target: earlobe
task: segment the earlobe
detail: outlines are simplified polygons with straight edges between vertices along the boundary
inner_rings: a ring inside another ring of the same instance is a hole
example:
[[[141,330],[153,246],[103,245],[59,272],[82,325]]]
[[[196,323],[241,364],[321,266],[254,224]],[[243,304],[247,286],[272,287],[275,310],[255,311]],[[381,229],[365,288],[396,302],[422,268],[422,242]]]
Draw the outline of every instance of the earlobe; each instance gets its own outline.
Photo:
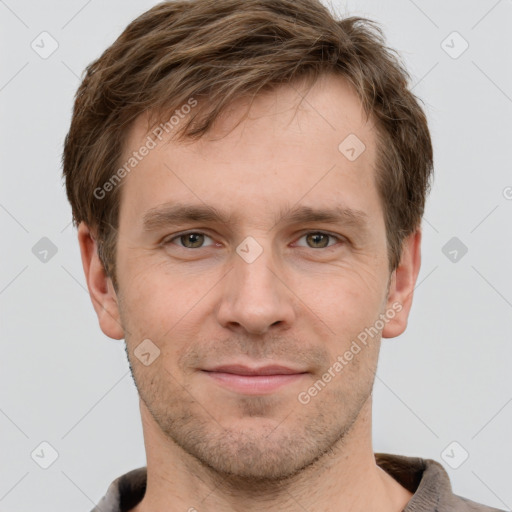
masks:
[[[113,339],[120,339],[124,338],[124,331],[121,324],[117,296],[113,286],[111,280],[107,275],[104,267],[98,255],[97,244],[92,232],[88,226],[82,221],[78,227],[78,237],[83,267],[91,300],[99,321],[100,327],[104,334]]]
[[[386,310],[389,320],[383,329],[382,334],[382,338],[392,338],[398,336],[404,332],[407,326],[407,321],[412,304],[413,294],[421,264],[421,230],[419,227],[415,232],[404,239],[400,263],[396,270],[392,273],[390,284]]]

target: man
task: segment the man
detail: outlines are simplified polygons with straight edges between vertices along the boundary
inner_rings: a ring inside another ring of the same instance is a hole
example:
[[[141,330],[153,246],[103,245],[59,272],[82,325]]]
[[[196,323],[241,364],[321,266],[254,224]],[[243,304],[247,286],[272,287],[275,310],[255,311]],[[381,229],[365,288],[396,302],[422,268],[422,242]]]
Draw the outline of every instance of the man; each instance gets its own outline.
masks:
[[[368,19],[354,18],[338,20],[317,0],[192,0],[161,3],[135,20],[99,59],[90,65],[77,94],[71,127],[65,142],[63,162],[68,196],[72,206],[89,292],[103,332],[113,339],[125,339],[129,363],[139,394],[148,465],[116,479],[94,511],[200,511],[495,511],[453,494],[446,471],[434,460],[373,453],[371,438],[372,392],[381,339],[399,336],[405,329],[420,265],[421,220],[432,171],[432,148],[425,115],[407,86],[408,74]]]

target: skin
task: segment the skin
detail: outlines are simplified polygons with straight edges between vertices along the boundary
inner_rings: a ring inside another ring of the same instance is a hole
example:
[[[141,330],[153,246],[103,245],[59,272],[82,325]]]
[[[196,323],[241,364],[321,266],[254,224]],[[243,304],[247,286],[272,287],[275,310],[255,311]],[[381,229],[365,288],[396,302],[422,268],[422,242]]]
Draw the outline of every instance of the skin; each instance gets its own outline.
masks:
[[[365,122],[361,104],[344,79],[327,74],[308,91],[288,84],[256,97],[247,120],[230,132],[249,104],[239,99],[204,138],[187,144],[168,139],[153,149],[123,181],[116,262],[119,285],[116,293],[99,260],[92,230],[82,222],[78,234],[87,285],[103,332],[113,339],[125,339],[130,365],[139,393],[148,471],[147,494],[134,511],[279,511],[401,511],[413,495],[376,465],[372,445],[372,392],[381,339],[398,336],[405,330],[419,268],[421,234],[419,229],[405,240],[400,265],[390,275],[383,210],[375,184],[375,125]],[[227,389],[201,370],[215,365],[239,362],[262,365],[276,362],[307,372],[270,394],[250,395]],[[144,232],[142,220],[147,211],[164,204],[175,202],[214,206],[231,216],[232,224],[199,221],[163,226],[152,232]],[[367,214],[366,231],[346,223],[276,223],[276,217],[296,204],[314,207],[347,206]],[[402,308],[307,405],[299,402],[297,396],[311,387],[351,345],[359,333],[374,325],[380,314],[392,309],[395,302]],[[145,117],[138,118],[126,137],[126,157],[140,147],[148,133]],[[366,150],[351,163],[337,147],[352,132],[366,144]],[[234,250],[248,236],[254,237],[264,252],[250,264]],[[146,367],[133,352],[145,338],[159,348],[161,354]],[[199,239],[173,238],[184,231],[199,233]],[[314,239],[319,230],[339,237]]]

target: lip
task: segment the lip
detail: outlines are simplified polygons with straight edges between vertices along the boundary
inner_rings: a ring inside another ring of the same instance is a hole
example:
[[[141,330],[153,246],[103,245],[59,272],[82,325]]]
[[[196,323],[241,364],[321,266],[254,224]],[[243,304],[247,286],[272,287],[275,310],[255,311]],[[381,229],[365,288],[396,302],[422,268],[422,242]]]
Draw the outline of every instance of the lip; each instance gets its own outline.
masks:
[[[257,367],[251,367],[243,365],[223,365],[214,368],[201,370],[205,375],[221,386],[235,392],[248,395],[263,395],[272,393],[287,385],[295,383],[302,379],[308,373],[300,369],[295,369],[279,365],[269,365]]]

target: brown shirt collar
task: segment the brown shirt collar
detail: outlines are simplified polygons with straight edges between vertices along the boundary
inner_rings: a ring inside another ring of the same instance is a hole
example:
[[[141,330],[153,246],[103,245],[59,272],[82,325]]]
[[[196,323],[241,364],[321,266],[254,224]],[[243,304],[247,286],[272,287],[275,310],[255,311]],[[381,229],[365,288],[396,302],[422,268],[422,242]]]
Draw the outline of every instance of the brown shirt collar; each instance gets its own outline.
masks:
[[[448,474],[441,464],[431,459],[427,459],[382,453],[375,453],[376,463],[404,487],[414,494],[403,512],[506,512],[501,509],[492,508],[453,494]],[[142,499],[146,490],[147,468],[143,467],[131,471],[115,479],[109,487],[106,494],[91,512],[127,512],[136,506]]]

